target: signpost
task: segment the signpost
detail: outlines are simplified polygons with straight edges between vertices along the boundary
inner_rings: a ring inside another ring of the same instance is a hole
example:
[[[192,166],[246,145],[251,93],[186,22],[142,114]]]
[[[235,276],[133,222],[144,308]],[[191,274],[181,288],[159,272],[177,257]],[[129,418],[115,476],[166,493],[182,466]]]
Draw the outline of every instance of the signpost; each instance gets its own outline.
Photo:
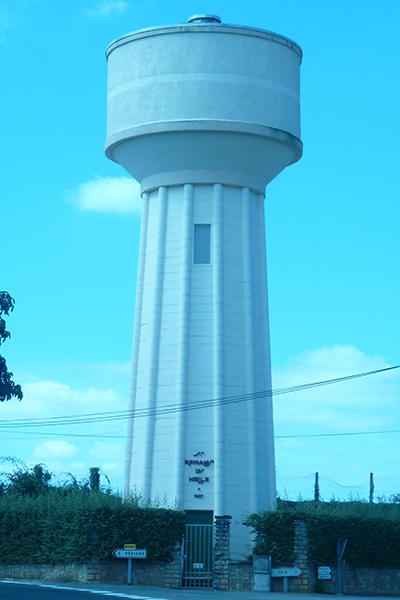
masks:
[[[115,558],[128,558],[128,585],[131,585],[132,581],[132,559],[147,559],[147,549],[136,549],[136,544],[125,544],[123,549],[115,549],[112,553]]]
[[[302,571],[299,567],[281,567],[279,568],[271,568],[271,577],[283,577],[283,591],[288,593],[288,577],[295,577],[301,575]]]
[[[339,539],[337,543],[337,547],[338,567],[338,595],[342,595],[341,590],[341,566],[343,554],[347,543],[347,540],[343,540]]]
[[[120,549],[115,549],[112,554],[116,558],[141,559],[146,559],[147,557],[147,550],[143,549],[130,550]]]
[[[318,566],[318,579],[321,580],[325,579],[326,580],[331,579],[331,567],[327,566]]]
[[[297,567],[282,567],[278,568],[272,568],[271,571],[271,576],[274,577],[293,577],[301,575],[302,571],[302,570]]]

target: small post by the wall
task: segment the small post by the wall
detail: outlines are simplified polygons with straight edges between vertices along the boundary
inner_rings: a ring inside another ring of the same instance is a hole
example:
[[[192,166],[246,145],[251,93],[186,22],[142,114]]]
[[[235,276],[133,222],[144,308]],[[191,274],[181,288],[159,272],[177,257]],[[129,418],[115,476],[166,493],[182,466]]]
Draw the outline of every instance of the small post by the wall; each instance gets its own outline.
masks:
[[[271,556],[253,556],[253,566],[254,588],[254,592],[271,592]]]

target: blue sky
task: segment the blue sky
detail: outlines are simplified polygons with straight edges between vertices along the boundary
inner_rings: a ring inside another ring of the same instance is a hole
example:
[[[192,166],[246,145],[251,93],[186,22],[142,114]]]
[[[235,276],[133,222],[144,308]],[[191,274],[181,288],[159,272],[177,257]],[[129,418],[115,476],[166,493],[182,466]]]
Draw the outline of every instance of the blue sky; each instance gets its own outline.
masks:
[[[29,464],[44,462],[59,478],[69,471],[83,478],[91,466],[101,466],[115,487],[121,487],[125,421],[59,427],[4,429],[12,420],[125,410],[127,406],[140,222],[138,186],[104,156],[107,72],[105,49],[112,40],[140,28],[183,22],[194,13],[217,13],[224,22],[264,28],[294,39],[304,51],[301,75],[303,159],[280,175],[267,189],[266,210],[272,359],[274,388],[322,380],[400,364],[399,287],[400,227],[398,170],[400,122],[400,52],[398,41],[400,2],[289,0],[239,3],[235,0],[208,2],[101,0],[0,0],[1,96],[0,188],[2,259],[0,265],[0,288],[10,292],[17,303],[7,322],[13,336],[1,349],[17,381],[23,385],[24,399],[0,405],[0,456],[16,456]],[[322,497],[368,496],[369,473],[374,472],[376,496],[400,493],[399,433],[368,433],[400,429],[400,374],[394,371],[360,380],[278,397],[274,400],[278,491],[290,497],[312,496],[314,473],[319,471]],[[364,432],[369,434],[316,438],[280,437]],[[99,438],[72,437],[91,434]]]

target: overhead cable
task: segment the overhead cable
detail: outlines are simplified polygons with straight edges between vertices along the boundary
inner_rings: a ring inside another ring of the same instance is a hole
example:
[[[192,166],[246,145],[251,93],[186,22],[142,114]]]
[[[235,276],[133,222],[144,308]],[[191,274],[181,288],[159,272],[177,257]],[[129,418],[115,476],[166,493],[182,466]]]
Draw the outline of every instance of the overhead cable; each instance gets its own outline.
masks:
[[[0,421],[1,428],[30,427],[42,427],[66,425],[72,425],[115,421],[152,416],[168,415],[184,411],[190,411],[251,401],[269,397],[292,393],[366,377],[372,375],[398,369],[400,365],[395,366],[322,381],[269,390],[265,390],[258,392],[215,399],[209,399],[191,404],[182,405],[172,404],[151,408],[146,408],[133,410],[115,411],[43,418],[21,419],[10,421]]]

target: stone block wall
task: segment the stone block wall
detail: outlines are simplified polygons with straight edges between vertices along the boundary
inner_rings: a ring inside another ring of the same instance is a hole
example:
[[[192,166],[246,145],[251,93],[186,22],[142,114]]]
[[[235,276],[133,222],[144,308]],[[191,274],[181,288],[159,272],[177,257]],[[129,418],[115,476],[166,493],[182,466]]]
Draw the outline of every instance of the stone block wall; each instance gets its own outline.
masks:
[[[378,569],[342,567],[342,581],[341,590],[343,595],[374,596],[400,596],[400,570],[394,569]],[[337,594],[338,590],[337,573],[337,567],[332,567],[331,580],[317,580],[317,567],[310,567],[310,574],[314,582],[311,587],[311,591],[316,591],[320,593],[333,594]]]
[[[87,582],[87,569],[88,563],[72,563],[52,565],[48,564],[8,564],[0,563],[0,578],[24,580],[44,580],[53,581],[59,583],[64,583],[73,581],[78,582]],[[91,582],[95,580],[94,572],[90,572],[90,577],[92,577]]]
[[[376,596],[400,596],[400,570],[392,569],[382,569],[354,568],[342,565],[342,580],[341,591],[343,595]],[[330,580],[317,580],[317,566],[308,566],[307,549],[307,532],[305,523],[299,519],[295,524],[295,566],[302,570],[302,575],[288,578],[288,591],[296,593],[307,593],[314,592],[332,594],[338,594],[337,565],[329,565],[332,571]],[[283,591],[283,578],[272,578],[271,591]]]
[[[253,566],[252,562],[248,561],[244,561],[240,562],[231,562],[229,565],[229,591],[253,591],[254,584],[253,581]]]
[[[73,582],[92,583],[116,583],[127,584],[128,560],[120,559],[121,560],[95,563],[70,563],[53,565],[49,564],[0,564],[0,578],[5,578],[23,580],[46,580],[61,583]],[[175,552],[174,559],[171,563],[146,563],[142,561],[133,561],[132,572],[132,585],[149,585],[176,589],[180,587],[180,554]]]
[[[8,564],[0,563],[0,579],[34,580],[41,581],[45,580],[60,583],[76,582],[89,583],[127,583],[128,560],[123,559],[98,563],[36,564]],[[245,561],[237,562],[229,560],[230,517],[222,517],[216,520],[215,529],[215,568],[214,589],[237,591],[252,591],[254,587],[253,562]],[[342,593],[346,595],[391,596],[400,597],[400,570],[392,569],[382,569],[354,568],[342,566]],[[305,524],[298,520],[295,525],[295,565],[303,571],[299,577],[287,577],[288,592],[297,593],[310,593],[315,592],[331,594],[337,594],[337,567],[331,565],[333,577],[329,580],[317,580],[317,567],[307,565],[307,536]],[[148,585],[176,589],[180,588],[180,565],[181,561],[180,546],[176,546],[172,562],[168,563],[149,563],[145,561],[133,561],[132,578],[132,585]],[[273,577],[270,591],[277,592],[284,592],[284,579]]]

